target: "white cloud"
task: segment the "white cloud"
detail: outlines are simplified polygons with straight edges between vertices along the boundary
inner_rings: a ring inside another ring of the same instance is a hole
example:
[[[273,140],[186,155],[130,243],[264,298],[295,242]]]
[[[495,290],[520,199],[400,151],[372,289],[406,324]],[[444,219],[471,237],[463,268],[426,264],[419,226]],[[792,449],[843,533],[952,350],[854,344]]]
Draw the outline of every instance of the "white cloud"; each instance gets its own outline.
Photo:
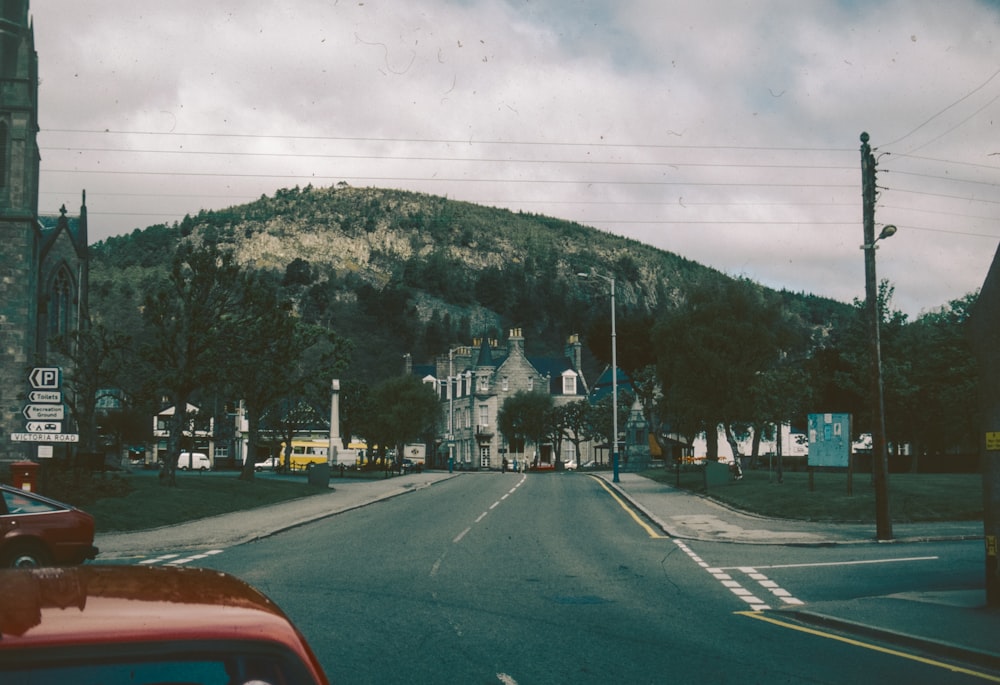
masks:
[[[980,285],[997,243],[1000,153],[994,121],[1000,109],[1000,46],[996,6],[974,0],[867,3],[735,2],[444,0],[369,2],[326,0],[154,3],[147,0],[36,0],[32,8],[41,69],[42,211],[73,205],[86,187],[94,239],[309,182],[400,187],[581,221],[777,287],[808,291],[848,301],[863,290],[859,134],[868,130],[880,155],[878,222],[897,223],[901,232],[879,251],[879,274],[895,282],[897,304],[911,315],[962,296]]]

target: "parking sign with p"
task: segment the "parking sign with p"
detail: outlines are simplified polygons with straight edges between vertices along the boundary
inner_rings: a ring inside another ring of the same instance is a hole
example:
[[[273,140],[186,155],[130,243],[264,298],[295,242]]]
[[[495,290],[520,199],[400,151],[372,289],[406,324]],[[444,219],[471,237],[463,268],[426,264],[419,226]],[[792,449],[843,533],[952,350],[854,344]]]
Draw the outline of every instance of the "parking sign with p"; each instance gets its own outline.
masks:
[[[29,381],[33,389],[40,390],[55,390],[60,388],[60,367],[36,367],[31,372],[29,376]]]

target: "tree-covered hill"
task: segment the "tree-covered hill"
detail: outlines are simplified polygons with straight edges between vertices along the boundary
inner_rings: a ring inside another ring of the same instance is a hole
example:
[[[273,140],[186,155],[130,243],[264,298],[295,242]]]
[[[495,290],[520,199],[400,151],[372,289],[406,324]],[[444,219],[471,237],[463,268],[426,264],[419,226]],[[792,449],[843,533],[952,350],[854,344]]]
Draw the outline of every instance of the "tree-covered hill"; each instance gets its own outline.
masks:
[[[156,225],[92,245],[91,306],[95,320],[126,322],[138,315],[144,291],[164,273],[178,244],[210,245],[232,254],[239,265],[272,278],[292,300],[301,319],[321,325],[354,342],[350,377],[372,381],[400,372],[404,353],[419,363],[482,335],[501,338],[509,327],[522,328],[531,354],[558,354],[570,333],[593,334],[608,327],[608,286],[601,278],[581,279],[580,273],[615,277],[619,315],[650,314],[675,307],[692,286],[730,277],[675,254],[575,223],[403,191],[340,186],[283,189],[250,203],[218,211],[203,211],[172,226]],[[800,319],[822,330],[850,307],[811,295],[783,293],[784,306]],[[588,378],[600,365],[588,356]]]

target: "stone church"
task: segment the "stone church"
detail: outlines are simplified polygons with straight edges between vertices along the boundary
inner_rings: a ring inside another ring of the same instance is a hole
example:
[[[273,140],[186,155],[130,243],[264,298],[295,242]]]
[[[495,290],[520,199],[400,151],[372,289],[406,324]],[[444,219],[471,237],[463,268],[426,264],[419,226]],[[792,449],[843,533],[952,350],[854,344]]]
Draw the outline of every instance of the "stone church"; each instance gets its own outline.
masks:
[[[40,154],[37,139],[39,128],[38,97],[38,62],[27,0],[3,0],[0,4],[0,462],[36,457],[37,444],[13,441],[12,434],[25,432],[24,408],[29,387],[28,376],[34,366],[64,366],[49,347],[53,337],[79,329],[87,323],[88,237],[85,194],[77,217],[68,216],[64,207],[56,218],[38,215]],[[56,445],[57,452],[68,447]]]

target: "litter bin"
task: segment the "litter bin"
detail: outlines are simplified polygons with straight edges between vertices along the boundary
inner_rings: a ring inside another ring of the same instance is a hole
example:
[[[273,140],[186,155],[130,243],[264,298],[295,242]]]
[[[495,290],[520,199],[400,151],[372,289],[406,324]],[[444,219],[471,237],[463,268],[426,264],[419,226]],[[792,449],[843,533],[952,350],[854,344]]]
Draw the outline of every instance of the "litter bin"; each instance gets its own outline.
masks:
[[[27,491],[37,491],[38,463],[27,461],[21,461],[11,464],[12,480],[14,487]]]
[[[328,488],[329,484],[331,471],[329,465],[320,463],[312,466],[308,471],[307,477],[309,486]]]

